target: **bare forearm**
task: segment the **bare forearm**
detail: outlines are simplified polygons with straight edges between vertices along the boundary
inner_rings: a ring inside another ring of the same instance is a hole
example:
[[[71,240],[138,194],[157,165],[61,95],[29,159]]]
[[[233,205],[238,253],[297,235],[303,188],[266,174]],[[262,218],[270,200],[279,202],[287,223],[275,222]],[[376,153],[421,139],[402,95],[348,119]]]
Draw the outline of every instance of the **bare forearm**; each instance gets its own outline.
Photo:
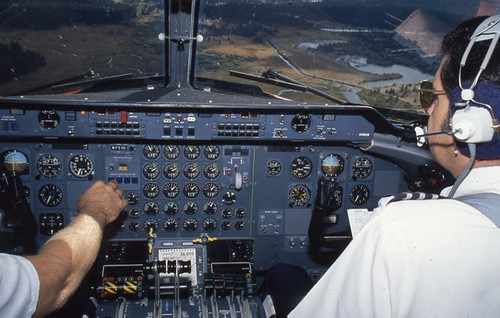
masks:
[[[46,313],[62,306],[73,292],[74,292],[92,265],[99,250],[103,231],[102,225],[89,215],[83,214],[79,214],[70,225],[53,236],[44,246],[38,255],[29,258],[37,270],[40,280],[40,296],[39,303],[37,307],[37,315]]]

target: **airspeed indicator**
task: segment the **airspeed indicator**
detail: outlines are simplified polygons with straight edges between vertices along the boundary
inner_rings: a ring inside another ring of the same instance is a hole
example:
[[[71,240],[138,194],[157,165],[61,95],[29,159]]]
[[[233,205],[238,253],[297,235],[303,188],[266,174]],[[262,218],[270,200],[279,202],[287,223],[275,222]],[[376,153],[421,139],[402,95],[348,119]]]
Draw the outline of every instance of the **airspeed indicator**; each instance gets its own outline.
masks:
[[[88,177],[93,174],[93,163],[91,159],[86,155],[81,154],[79,155],[73,156],[70,160],[69,165],[69,169],[72,175],[79,178],[83,178]]]

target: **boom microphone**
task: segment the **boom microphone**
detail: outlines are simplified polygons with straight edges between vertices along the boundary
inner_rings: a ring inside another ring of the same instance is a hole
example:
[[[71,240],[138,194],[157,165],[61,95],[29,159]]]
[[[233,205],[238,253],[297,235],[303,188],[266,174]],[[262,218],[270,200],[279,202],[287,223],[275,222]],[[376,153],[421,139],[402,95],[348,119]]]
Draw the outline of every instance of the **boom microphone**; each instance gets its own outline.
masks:
[[[416,136],[417,140],[417,146],[421,147],[422,146],[427,143],[428,143],[427,137],[430,136],[442,135],[446,134],[449,135],[453,135],[458,132],[459,132],[459,129],[454,131],[450,130],[444,130],[440,132],[431,133],[427,133],[427,127],[415,127]]]

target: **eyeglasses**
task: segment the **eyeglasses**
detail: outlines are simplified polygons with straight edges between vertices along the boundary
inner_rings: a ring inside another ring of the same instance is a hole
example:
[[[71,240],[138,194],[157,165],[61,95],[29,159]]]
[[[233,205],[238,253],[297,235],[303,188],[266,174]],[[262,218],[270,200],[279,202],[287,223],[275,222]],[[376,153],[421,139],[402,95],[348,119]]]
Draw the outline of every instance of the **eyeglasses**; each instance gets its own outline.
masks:
[[[433,81],[431,80],[424,80],[420,82],[418,90],[419,90],[419,102],[424,111],[428,112],[427,111],[432,105],[436,97],[436,95],[441,95],[446,94],[444,90],[437,90],[433,88]]]

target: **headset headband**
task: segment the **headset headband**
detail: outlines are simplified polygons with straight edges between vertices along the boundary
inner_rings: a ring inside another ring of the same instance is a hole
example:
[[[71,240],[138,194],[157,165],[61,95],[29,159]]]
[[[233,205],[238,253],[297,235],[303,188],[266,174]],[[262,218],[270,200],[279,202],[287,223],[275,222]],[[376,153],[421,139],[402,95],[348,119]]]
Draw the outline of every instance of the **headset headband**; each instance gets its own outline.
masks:
[[[490,60],[497,43],[500,37],[500,15],[494,15],[484,20],[476,29],[471,37],[468,45],[461,60],[460,66],[459,85],[462,89],[461,72],[463,67],[465,66],[467,58],[474,44],[482,41],[491,40],[490,45],[481,65],[477,75],[469,90],[473,90],[477,84],[478,81],[482,73],[486,68]]]

